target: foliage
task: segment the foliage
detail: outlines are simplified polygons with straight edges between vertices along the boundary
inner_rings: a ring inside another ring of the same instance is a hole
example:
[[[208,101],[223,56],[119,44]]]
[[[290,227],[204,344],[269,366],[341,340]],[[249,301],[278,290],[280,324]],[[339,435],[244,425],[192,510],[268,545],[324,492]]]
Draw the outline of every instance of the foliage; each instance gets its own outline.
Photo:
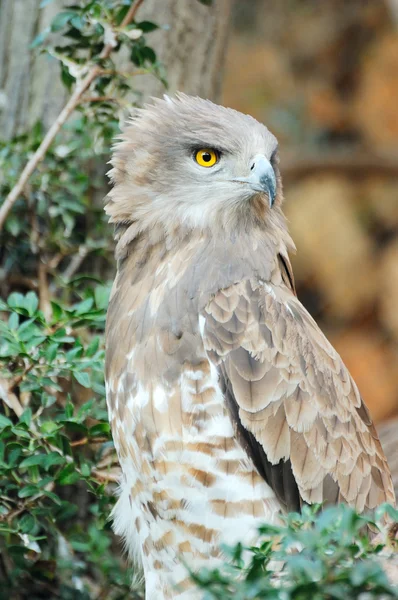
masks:
[[[64,266],[69,277],[68,258],[78,255],[85,257],[100,254],[104,260],[96,260],[94,268],[90,265],[89,272],[102,272],[112,254],[111,230],[105,223],[102,200],[106,186],[104,178],[104,166],[109,158],[109,148],[129,107],[140,100],[134,89],[134,74],[151,73],[165,81],[154,50],[147,45],[146,37],[157,29],[157,25],[148,21],[133,21],[123,28],[121,23],[134,3],[130,0],[82,0],[57,14],[48,29],[40,33],[33,43],[35,49],[50,53],[59,61],[62,81],[68,89],[80,82],[91,66],[97,65],[100,71],[87,93],[80,98],[73,118],[61,131],[42,162],[38,166],[25,191],[6,220],[2,258],[5,280],[15,279],[17,274],[37,271],[37,264],[44,263],[49,276],[57,276]],[[15,184],[26,161],[38,147],[43,137],[42,125],[38,123],[31,131],[12,140],[0,141],[0,195],[5,197]],[[121,52],[128,55],[133,71],[128,66],[128,58],[115,60]],[[110,44],[112,52],[108,57],[104,50]],[[125,72],[118,66],[127,61]]]
[[[102,201],[106,190],[105,169],[111,145],[128,106],[140,102],[134,87],[134,73],[149,72],[163,80],[162,68],[146,37],[158,28],[154,23],[135,19],[123,26],[124,17],[138,4],[128,0],[80,0],[57,13],[48,29],[40,33],[33,43],[32,52],[48,52],[59,61],[61,80],[71,93],[95,64],[101,71],[81,98],[71,119],[61,129],[5,221],[0,252],[0,344],[0,555],[1,597],[20,599],[51,598],[124,598],[130,594],[131,572],[126,569],[119,542],[113,538],[109,518],[114,499],[118,470],[107,418],[103,379],[103,331],[113,265],[112,229],[106,223]],[[0,141],[0,196],[5,197],[16,183],[24,165],[40,145],[45,132],[39,122],[30,131],[11,140]],[[52,1],[42,0],[42,8]]]
[[[79,292],[86,280],[80,279],[75,285],[75,293],[81,299],[70,306],[52,300],[52,316],[48,321],[40,309],[37,295],[33,291],[26,294],[14,293],[0,307],[8,316],[8,320],[0,320],[0,335],[1,395],[6,401],[4,414],[0,415],[0,545],[2,555],[6,558],[9,568],[3,583],[3,592],[8,599],[17,587],[22,597],[43,598],[50,585],[58,589],[56,597],[90,599],[85,580],[89,575],[107,598],[124,598],[129,588],[129,579],[117,554],[112,552],[107,519],[114,501],[108,483],[117,477],[114,467],[113,446],[106,412],[103,379],[103,350],[102,335],[109,288],[101,286]],[[83,506],[76,503],[76,493],[83,499]]]
[[[50,276],[61,281],[68,277],[70,259],[78,254],[83,258],[88,255],[97,257],[96,268],[110,264],[112,246],[110,242],[110,232],[103,215],[102,197],[104,184],[104,173],[94,166],[96,161],[107,159],[105,148],[109,148],[111,138],[118,128],[113,119],[106,124],[107,131],[85,115],[80,115],[60,133],[52,147],[33,175],[25,198],[20,198],[5,223],[3,259],[3,268],[10,281],[17,280],[17,274],[27,276],[36,275],[40,262]],[[6,175],[0,183],[1,191],[5,194],[13,184],[25,158],[39,145],[42,135],[42,127],[38,123],[29,134],[22,135],[10,142],[0,142],[0,172]],[[97,146],[93,145],[98,130],[102,137]],[[10,285],[10,292],[16,286]],[[108,237],[109,243],[104,242]]]
[[[320,506],[304,507],[302,514],[292,513],[283,518],[284,522],[281,526],[264,525],[260,529],[260,542],[257,547],[245,548],[240,544],[225,549],[228,560],[222,569],[202,571],[191,575],[203,591],[203,600],[225,600],[229,598],[239,600],[259,599],[290,600],[342,600],[362,598],[362,600],[389,599],[398,598],[398,589],[390,586],[380,561],[384,545],[371,542],[367,532],[367,525],[377,528],[377,524],[368,517],[359,515],[351,508],[341,504],[319,512]],[[377,518],[378,524],[387,512],[393,519],[398,520],[398,511],[388,505],[384,505],[378,511]],[[279,572],[273,572],[279,564]]]

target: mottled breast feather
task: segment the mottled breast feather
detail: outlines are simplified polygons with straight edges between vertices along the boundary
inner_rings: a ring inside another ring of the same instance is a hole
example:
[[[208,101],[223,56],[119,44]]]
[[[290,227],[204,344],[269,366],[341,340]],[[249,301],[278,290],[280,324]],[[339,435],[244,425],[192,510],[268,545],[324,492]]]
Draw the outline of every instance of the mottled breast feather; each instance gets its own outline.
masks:
[[[384,502],[394,502],[394,492],[388,466],[374,426],[355,384],[339,356],[293,293],[285,284],[283,272],[278,272],[268,283],[259,279],[247,279],[218,292],[202,312],[205,321],[203,334],[205,347],[212,362],[217,366],[224,391],[239,438],[259,471],[273,489],[285,510],[298,510],[303,502],[309,503],[346,501],[360,512],[373,508]]]

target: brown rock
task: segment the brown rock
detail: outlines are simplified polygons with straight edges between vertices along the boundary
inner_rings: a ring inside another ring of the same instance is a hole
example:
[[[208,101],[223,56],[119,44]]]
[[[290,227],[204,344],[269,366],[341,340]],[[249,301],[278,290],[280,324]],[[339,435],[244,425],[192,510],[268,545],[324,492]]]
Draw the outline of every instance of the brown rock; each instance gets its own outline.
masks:
[[[249,113],[271,127],[269,115],[269,110],[277,104],[282,104],[284,99],[295,95],[295,88],[292,76],[289,70],[287,61],[277,47],[264,43],[263,39],[259,41],[249,41],[245,38],[236,37],[231,39],[226,60],[226,64],[223,84],[222,103],[232,107],[244,113]],[[272,123],[272,130],[279,138],[283,137],[284,131],[278,129],[278,123]]]
[[[378,284],[381,291],[379,297],[379,317],[384,326],[394,337],[398,342],[398,239],[386,248],[380,258],[379,279]],[[397,363],[398,361],[398,351],[397,353]]]
[[[364,180],[361,187],[360,196],[370,207],[372,212],[383,225],[386,229],[390,230],[398,227],[398,179],[394,178],[386,178],[382,176],[377,177],[373,176]]]
[[[296,184],[287,190],[287,199],[285,207],[294,240],[297,246],[297,256],[294,262],[295,270],[299,279],[314,278],[330,311],[336,316],[348,318],[357,316],[358,312],[365,309],[372,301],[377,290],[373,254],[374,250],[372,241],[361,225],[354,208],[355,186],[342,178],[327,176],[309,178],[301,183]]]
[[[380,422],[398,411],[398,357],[376,329],[364,329],[354,328],[345,332],[329,332],[328,337],[340,354],[343,360],[357,384],[364,400],[368,407],[375,422]]]
[[[398,33],[394,32],[387,35],[374,46],[373,52],[367,53],[363,66],[354,109],[353,118],[367,140],[372,146],[397,148],[398,130],[398,112],[397,108],[398,88]]]

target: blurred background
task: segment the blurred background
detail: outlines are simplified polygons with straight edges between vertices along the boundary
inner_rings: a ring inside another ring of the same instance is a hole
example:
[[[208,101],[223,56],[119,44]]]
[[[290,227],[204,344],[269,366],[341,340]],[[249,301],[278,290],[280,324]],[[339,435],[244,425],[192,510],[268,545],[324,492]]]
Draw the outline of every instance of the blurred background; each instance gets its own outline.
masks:
[[[293,264],[299,296],[343,358],[352,373],[375,420],[379,422],[398,413],[398,3],[394,1],[335,0],[331,2],[282,0],[277,2],[253,1],[235,3],[222,88],[222,103],[252,115],[267,125],[280,141],[280,165],[285,191],[285,209],[297,250]]]

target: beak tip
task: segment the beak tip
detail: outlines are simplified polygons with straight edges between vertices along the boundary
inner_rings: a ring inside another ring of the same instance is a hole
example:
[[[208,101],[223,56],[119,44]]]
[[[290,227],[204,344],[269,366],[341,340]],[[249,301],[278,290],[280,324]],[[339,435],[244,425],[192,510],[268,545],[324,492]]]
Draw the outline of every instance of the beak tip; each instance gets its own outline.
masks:
[[[276,195],[276,182],[274,177],[268,173],[260,178],[260,183],[265,192],[268,194],[270,208],[272,208],[275,201]]]

